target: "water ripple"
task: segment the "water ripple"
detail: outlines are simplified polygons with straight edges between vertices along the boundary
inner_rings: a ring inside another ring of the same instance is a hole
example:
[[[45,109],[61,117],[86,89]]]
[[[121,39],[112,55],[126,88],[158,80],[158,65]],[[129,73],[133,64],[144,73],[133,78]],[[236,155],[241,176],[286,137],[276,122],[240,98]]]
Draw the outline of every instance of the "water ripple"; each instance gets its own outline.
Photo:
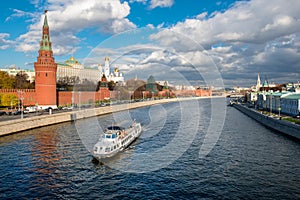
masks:
[[[267,129],[233,108],[228,108],[224,129],[217,143],[209,154],[203,158],[197,157],[207,129],[210,117],[210,100],[200,100],[200,123],[191,120],[190,124],[199,124],[198,132],[189,148],[172,164],[153,172],[137,174],[133,173],[125,173],[100,164],[93,164],[91,155],[79,136],[73,123],[66,123],[28,131],[0,138],[0,195],[0,199],[255,199],[300,199],[300,147],[299,143]],[[177,103],[163,105],[160,109],[167,117],[159,133],[138,139],[134,144],[117,158],[119,162],[123,159],[127,159],[141,152],[148,153],[162,147],[175,137],[174,133],[178,128],[178,122],[180,116]],[[129,112],[132,117],[140,120],[146,126],[151,129],[155,124],[151,124],[154,108],[149,112],[149,108],[140,108]],[[113,119],[111,115],[107,115],[96,118],[101,126],[109,125]],[[95,136],[86,139],[89,146],[93,144]],[[89,120],[79,122],[88,125]],[[86,133],[92,131],[87,128]],[[185,127],[187,131],[190,127]]]

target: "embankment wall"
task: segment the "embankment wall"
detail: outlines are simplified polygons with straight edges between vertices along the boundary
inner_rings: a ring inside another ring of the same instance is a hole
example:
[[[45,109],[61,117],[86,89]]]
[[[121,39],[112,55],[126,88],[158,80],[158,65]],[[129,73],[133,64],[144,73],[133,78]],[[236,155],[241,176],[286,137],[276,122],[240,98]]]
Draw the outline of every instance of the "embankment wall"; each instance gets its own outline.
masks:
[[[141,107],[150,106],[155,104],[159,104],[178,101],[178,99],[163,99],[161,100],[149,101],[117,105],[104,107],[94,108],[82,110],[60,113],[49,115],[34,116],[34,117],[13,120],[0,122],[0,136],[2,136],[27,130],[50,125],[71,121],[87,118],[121,111],[128,110]],[[185,99],[188,100],[188,98]]]
[[[234,104],[233,106],[248,116],[252,118],[257,121],[263,125],[267,127],[275,130],[280,132],[298,139],[300,139],[300,125],[299,125],[289,122],[271,117],[268,116],[260,113],[260,112],[250,108],[244,106],[239,104]]]

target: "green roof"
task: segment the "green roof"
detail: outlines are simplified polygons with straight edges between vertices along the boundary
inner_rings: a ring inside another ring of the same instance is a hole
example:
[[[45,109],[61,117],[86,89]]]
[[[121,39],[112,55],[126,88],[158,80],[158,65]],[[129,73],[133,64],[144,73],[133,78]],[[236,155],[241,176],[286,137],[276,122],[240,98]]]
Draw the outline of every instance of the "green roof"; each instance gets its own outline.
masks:
[[[276,96],[281,96],[285,94],[288,94],[290,92],[276,92],[271,95]]]
[[[57,63],[57,65],[62,66],[69,67],[73,67],[69,65],[64,63]]]
[[[295,93],[297,94],[292,94],[282,97],[284,99],[300,99],[300,93]]]
[[[82,64],[78,61],[72,56],[72,57],[64,63],[68,64]]]

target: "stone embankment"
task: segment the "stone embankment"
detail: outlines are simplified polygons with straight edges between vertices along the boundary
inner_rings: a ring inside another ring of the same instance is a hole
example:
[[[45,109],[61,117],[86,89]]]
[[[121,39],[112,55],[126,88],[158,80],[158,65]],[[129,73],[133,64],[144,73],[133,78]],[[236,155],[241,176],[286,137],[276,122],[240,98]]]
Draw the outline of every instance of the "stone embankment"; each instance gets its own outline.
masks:
[[[149,101],[138,102],[134,103],[122,104],[110,106],[80,110],[68,112],[60,113],[49,115],[34,116],[29,118],[19,119],[0,122],[0,136],[2,136],[27,130],[50,125],[66,122],[87,118],[121,111],[133,109],[141,107],[152,106],[150,105],[160,104],[185,100],[193,100],[201,98],[201,97],[197,98],[188,98],[176,99],[178,98],[170,99],[165,99]],[[205,98],[211,98],[210,96]]]
[[[248,116],[252,118],[260,123],[265,126],[269,128],[285,134],[292,137],[299,139],[300,139],[300,125],[295,124],[290,122],[265,115],[258,111],[239,104],[234,104],[233,106]]]

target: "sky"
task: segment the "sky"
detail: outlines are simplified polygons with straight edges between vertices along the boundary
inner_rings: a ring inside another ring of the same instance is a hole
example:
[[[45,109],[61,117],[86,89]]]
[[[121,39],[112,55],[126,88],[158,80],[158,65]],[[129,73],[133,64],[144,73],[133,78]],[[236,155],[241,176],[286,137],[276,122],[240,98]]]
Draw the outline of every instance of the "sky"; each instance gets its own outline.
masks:
[[[166,80],[170,82],[187,83],[194,85],[209,85],[207,84],[230,86],[249,86],[255,84],[258,72],[261,78],[275,83],[296,82],[300,81],[300,0],[292,0],[288,3],[284,0],[255,0],[241,1],[229,0],[225,1],[213,0],[87,0],[9,0],[1,3],[0,47],[0,68],[6,68],[14,65],[23,69],[32,69],[38,55],[39,43],[41,39],[44,10],[48,10],[47,15],[54,55],[56,62],[64,62],[72,55],[87,67],[96,67],[104,62],[104,57],[109,56],[113,67],[118,67],[127,79],[137,76],[142,79],[147,79],[148,75],[152,75],[158,80]]]

